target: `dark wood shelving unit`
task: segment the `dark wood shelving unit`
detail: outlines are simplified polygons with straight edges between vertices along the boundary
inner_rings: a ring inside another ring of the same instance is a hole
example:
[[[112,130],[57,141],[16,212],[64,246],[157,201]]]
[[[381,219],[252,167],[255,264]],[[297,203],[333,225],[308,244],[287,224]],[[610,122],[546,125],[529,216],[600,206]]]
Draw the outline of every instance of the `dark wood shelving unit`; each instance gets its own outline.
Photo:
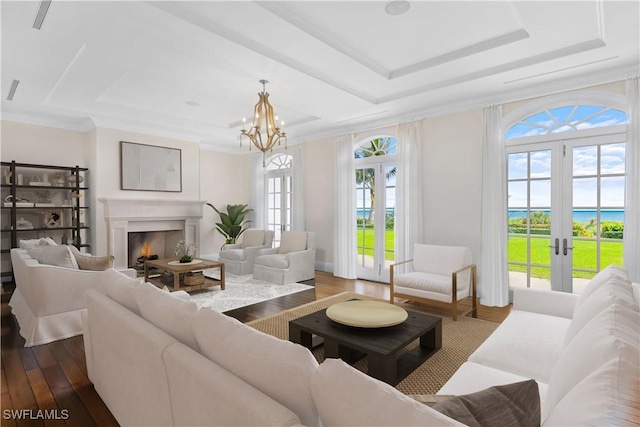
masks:
[[[2,234],[9,234],[10,238],[7,243],[3,238],[1,251],[2,259],[1,278],[11,277],[11,288],[13,284],[13,271],[5,267],[10,264],[10,249],[18,247],[19,237],[30,238],[29,233],[71,231],[71,236],[67,241],[79,249],[91,247],[86,242],[82,242],[82,231],[91,229],[87,224],[81,225],[81,213],[86,213],[90,208],[86,206],[81,206],[81,197],[90,189],[87,182],[89,168],[77,166],[71,167],[12,162],[0,162],[3,174],[0,189],[2,193],[2,199],[0,209],[2,213],[2,223],[0,227]],[[57,227],[46,227],[34,224],[34,228],[18,229],[17,222],[21,215],[27,216],[49,211],[61,211],[66,216],[71,218],[71,224]],[[34,191],[50,191],[58,195],[62,192],[70,192],[70,202],[62,206],[36,206],[34,201],[34,206],[17,206],[18,200],[22,194]],[[64,180],[61,185],[45,184],[39,184],[40,172],[48,176],[49,171],[52,175],[59,172],[58,178],[51,178],[55,180]],[[30,175],[39,180],[34,185],[27,181]],[[23,183],[17,184],[19,174],[23,176]],[[9,284],[3,280],[3,289]],[[11,196],[9,201],[5,200]]]

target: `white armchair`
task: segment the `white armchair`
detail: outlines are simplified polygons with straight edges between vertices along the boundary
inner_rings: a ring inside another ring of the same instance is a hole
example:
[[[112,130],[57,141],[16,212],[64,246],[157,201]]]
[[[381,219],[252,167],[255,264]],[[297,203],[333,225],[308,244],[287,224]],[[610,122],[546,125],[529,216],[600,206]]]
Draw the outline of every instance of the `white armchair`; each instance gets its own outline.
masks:
[[[315,278],[315,233],[298,231],[287,231],[282,233],[279,247],[261,250],[259,256],[255,259],[253,277],[256,279],[279,284],[286,284],[298,282]]]
[[[250,274],[253,272],[255,258],[259,255],[260,250],[271,248],[273,242],[274,234],[273,230],[249,229],[242,234],[242,243],[225,245],[219,255],[219,260],[225,264],[225,268],[227,272],[239,275]]]
[[[394,305],[394,298],[403,298],[423,303],[445,307],[450,309],[453,320],[457,320],[458,312],[457,302],[466,298],[471,294],[473,307],[460,315],[465,315],[472,311],[473,317],[477,317],[476,278],[476,267],[472,262],[471,252],[468,248],[462,247],[416,244],[414,245],[414,259],[392,264],[390,270],[390,302]],[[410,264],[412,271],[402,274],[395,275],[396,266]]]

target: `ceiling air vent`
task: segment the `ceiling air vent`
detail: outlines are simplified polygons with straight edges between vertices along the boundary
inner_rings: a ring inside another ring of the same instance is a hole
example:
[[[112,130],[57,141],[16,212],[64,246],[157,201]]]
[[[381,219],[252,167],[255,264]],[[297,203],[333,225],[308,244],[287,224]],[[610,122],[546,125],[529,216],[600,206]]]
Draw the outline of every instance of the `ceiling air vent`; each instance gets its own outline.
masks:
[[[10,101],[14,99],[13,98],[19,83],[21,81],[13,79],[9,93],[6,99]]]
[[[42,0],[40,3],[39,9],[33,24],[33,28],[40,30],[49,8],[50,4],[51,4],[51,0]]]

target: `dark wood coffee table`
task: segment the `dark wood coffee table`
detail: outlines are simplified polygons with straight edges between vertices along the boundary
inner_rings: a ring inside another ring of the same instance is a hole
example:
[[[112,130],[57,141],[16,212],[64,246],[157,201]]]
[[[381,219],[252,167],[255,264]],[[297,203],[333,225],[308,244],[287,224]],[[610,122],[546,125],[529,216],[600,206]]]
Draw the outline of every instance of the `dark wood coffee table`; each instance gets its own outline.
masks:
[[[328,318],[325,309],[289,322],[289,340],[302,345],[310,349],[316,345],[315,335],[323,338],[325,358],[340,358],[352,364],[366,355],[368,364],[368,375],[395,386],[433,354],[442,347],[442,318],[409,311],[407,320],[399,325],[381,328],[361,328],[342,325]],[[416,339],[420,339],[420,345],[398,358],[396,354]]]

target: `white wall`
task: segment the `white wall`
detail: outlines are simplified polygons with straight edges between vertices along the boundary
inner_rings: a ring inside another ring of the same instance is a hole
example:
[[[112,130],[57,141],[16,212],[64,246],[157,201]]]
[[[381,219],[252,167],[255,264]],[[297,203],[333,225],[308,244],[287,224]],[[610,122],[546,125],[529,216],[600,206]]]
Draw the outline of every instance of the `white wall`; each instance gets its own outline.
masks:
[[[0,153],[2,161],[15,160],[19,162],[63,166],[79,166],[89,168],[89,185],[91,190],[87,192],[91,229],[89,242],[93,253],[100,255],[106,254],[107,248],[106,225],[103,206],[96,199],[108,197],[113,198],[151,199],[175,200],[177,204],[182,200],[198,200],[210,202],[218,207],[231,203],[249,203],[250,161],[248,155],[238,155],[201,150],[197,143],[106,128],[95,128],[87,132],[75,131],[35,125],[2,121]],[[144,191],[128,191],[120,189],[120,141],[126,141],[182,149],[182,192],[176,193]],[[201,223],[200,250],[202,254],[216,253],[224,240],[214,229],[214,223],[219,218],[206,204],[203,208],[203,219]]]
[[[231,154],[205,150],[201,150],[200,155],[200,185],[201,191],[200,200],[210,203],[220,210],[225,209],[227,204],[249,204],[251,180],[251,157],[247,154]],[[200,238],[201,245],[200,254],[207,255],[218,253],[225,240],[223,236],[215,229],[215,223],[220,221],[218,214],[205,204],[201,223]]]
[[[85,148],[89,137],[88,133],[84,132],[6,121],[1,121],[0,140],[0,156],[3,161],[9,162],[13,160],[24,163],[40,164],[56,166],[79,166],[83,167],[86,165]]]
[[[318,268],[328,271],[332,271],[334,249],[333,245],[334,239],[334,177],[336,149],[335,139],[331,138],[303,144],[305,168],[305,199],[306,227],[307,231],[316,232],[316,264]]]
[[[481,218],[480,220],[482,185],[482,110],[472,110],[445,116],[430,118],[423,122],[423,167],[422,171],[424,226],[425,243],[445,245],[466,246],[470,248],[476,261],[480,258],[481,239],[480,232]]]
[[[105,128],[97,128],[95,143],[95,168],[92,193],[93,203],[96,219],[94,228],[95,236],[93,251],[98,255],[106,255],[107,249],[107,229],[104,217],[104,205],[96,200],[103,198],[155,199],[164,200],[175,200],[177,204],[181,200],[195,201],[200,199],[200,150],[198,144],[192,142]],[[180,149],[182,160],[182,192],[165,192],[120,190],[120,141],[132,142]]]

